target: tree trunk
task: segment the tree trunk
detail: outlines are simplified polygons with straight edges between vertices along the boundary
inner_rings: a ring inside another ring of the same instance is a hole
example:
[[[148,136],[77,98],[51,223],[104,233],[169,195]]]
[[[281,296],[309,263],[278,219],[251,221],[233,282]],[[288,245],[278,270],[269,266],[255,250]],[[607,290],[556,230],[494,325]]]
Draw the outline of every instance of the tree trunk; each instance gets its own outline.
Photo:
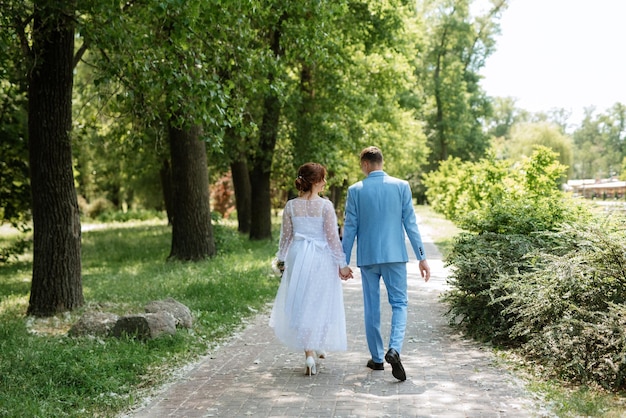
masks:
[[[277,139],[281,108],[280,101],[273,89],[269,89],[263,104],[264,113],[260,130],[259,146],[252,159],[252,168],[250,173],[251,193],[251,227],[249,236],[251,240],[271,239],[271,196],[270,189],[271,167],[275,145]],[[282,55],[280,44],[281,33],[280,29],[276,29],[271,33],[270,48],[277,58]],[[270,86],[274,83],[275,74],[273,69],[268,76],[268,81]],[[279,19],[277,26],[279,28],[287,15],[282,15]]]
[[[73,16],[75,7],[73,1],[66,1],[63,5],[47,8],[49,1],[39,1],[34,4],[33,36],[32,53],[36,60],[29,76],[29,116],[28,121],[29,143],[29,159],[31,175],[33,225],[34,230],[33,271],[28,314],[38,316],[50,316],[82,306],[84,302],[81,272],[81,229],[78,204],[73,175],[71,142],[74,34]]]
[[[253,209],[251,213],[251,227],[249,236],[251,240],[271,239],[271,196],[270,189],[271,169],[272,159],[277,137],[280,112],[280,104],[278,98],[271,94],[264,100],[264,107],[265,111],[260,132],[259,152],[255,157],[250,175],[251,193],[251,206]]]
[[[169,131],[172,171],[173,193],[173,223],[171,252],[168,258],[183,260],[199,260],[214,256],[216,251],[211,222],[206,144],[199,139],[199,130],[197,126],[187,129],[180,129],[170,125]]]
[[[435,51],[436,55],[436,59],[433,77],[433,90],[436,106],[436,112],[434,122],[434,126],[433,151],[431,155],[436,158],[431,163],[432,168],[436,168],[440,161],[445,161],[448,156],[446,132],[444,127],[443,88],[442,74],[444,63],[444,59],[446,52],[446,47],[448,40],[448,26],[446,26],[442,35],[438,46]]]
[[[160,176],[162,187],[164,202],[166,210],[169,225],[173,225],[173,201],[174,203],[172,180],[172,171],[168,160],[164,158],[163,164],[160,170]]]
[[[300,100],[297,110],[297,117],[295,122],[296,132],[294,139],[294,152],[295,166],[297,167],[309,161],[314,161],[317,157],[318,145],[313,118],[315,112],[315,99],[313,69],[310,65],[302,64],[302,68],[300,72]]]
[[[442,88],[441,86],[442,82],[440,73],[443,59],[441,55],[438,55],[437,64],[434,74],[435,95],[436,107],[435,125],[436,131],[436,143],[438,146],[437,153],[438,151],[438,161],[445,161],[448,157],[446,134],[444,127],[444,115],[442,95]]]
[[[345,179],[342,186],[330,186],[330,194],[329,198],[333,203],[338,224],[337,227],[340,239],[342,239],[343,235],[344,211],[344,199],[348,185],[347,181]]]
[[[230,166],[232,175],[235,197],[238,221],[238,231],[241,233],[250,233],[251,215],[251,192],[250,175],[245,157],[242,157],[240,160],[232,162]]]

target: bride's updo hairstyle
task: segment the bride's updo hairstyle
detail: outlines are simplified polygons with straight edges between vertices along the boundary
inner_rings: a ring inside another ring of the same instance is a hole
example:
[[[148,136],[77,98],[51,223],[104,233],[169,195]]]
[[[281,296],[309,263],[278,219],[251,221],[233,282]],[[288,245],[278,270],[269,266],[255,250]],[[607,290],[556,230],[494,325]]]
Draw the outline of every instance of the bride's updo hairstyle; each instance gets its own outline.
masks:
[[[313,185],[320,182],[324,180],[327,172],[325,167],[318,163],[308,162],[299,167],[297,177],[295,181],[295,187],[301,194],[306,193],[311,191]]]

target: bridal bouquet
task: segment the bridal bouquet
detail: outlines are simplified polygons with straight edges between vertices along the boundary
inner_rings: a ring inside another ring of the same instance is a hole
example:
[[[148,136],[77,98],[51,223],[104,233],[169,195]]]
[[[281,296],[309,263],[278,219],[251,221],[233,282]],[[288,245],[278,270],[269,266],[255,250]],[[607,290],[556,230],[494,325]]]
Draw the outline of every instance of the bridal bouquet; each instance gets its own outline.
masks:
[[[272,269],[274,273],[277,277],[282,277],[283,272],[285,267],[284,265],[284,261],[280,261],[276,258],[275,257],[272,261]]]

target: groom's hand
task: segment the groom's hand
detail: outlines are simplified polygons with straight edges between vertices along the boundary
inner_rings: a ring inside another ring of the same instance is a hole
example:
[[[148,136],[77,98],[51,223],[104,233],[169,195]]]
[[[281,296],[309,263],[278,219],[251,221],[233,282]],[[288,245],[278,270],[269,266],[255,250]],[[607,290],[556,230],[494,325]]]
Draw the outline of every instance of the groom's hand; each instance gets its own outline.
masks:
[[[351,278],[353,278],[353,276],[351,268],[348,266],[344,267],[339,269],[339,276],[340,276],[342,280],[347,280]]]
[[[425,282],[428,282],[430,278],[430,268],[428,264],[427,260],[420,260],[419,263],[419,268],[421,276],[423,277]]]

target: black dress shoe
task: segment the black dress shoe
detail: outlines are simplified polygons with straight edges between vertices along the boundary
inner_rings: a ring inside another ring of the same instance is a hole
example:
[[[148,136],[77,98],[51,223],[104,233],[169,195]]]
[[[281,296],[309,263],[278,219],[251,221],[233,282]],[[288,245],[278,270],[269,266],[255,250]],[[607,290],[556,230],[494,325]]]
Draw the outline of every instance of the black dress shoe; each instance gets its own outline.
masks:
[[[368,367],[373,370],[384,370],[384,363],[377,363],[372,360],[374,359],[370,359],[367,364],[367,368]]]
[[[390,348],[385,356],[386,361],[391,364],[392,368],[392,375],[397,379],[401,381],[406,381],[406,374],[401,362],[399,353],[394,349]]]

